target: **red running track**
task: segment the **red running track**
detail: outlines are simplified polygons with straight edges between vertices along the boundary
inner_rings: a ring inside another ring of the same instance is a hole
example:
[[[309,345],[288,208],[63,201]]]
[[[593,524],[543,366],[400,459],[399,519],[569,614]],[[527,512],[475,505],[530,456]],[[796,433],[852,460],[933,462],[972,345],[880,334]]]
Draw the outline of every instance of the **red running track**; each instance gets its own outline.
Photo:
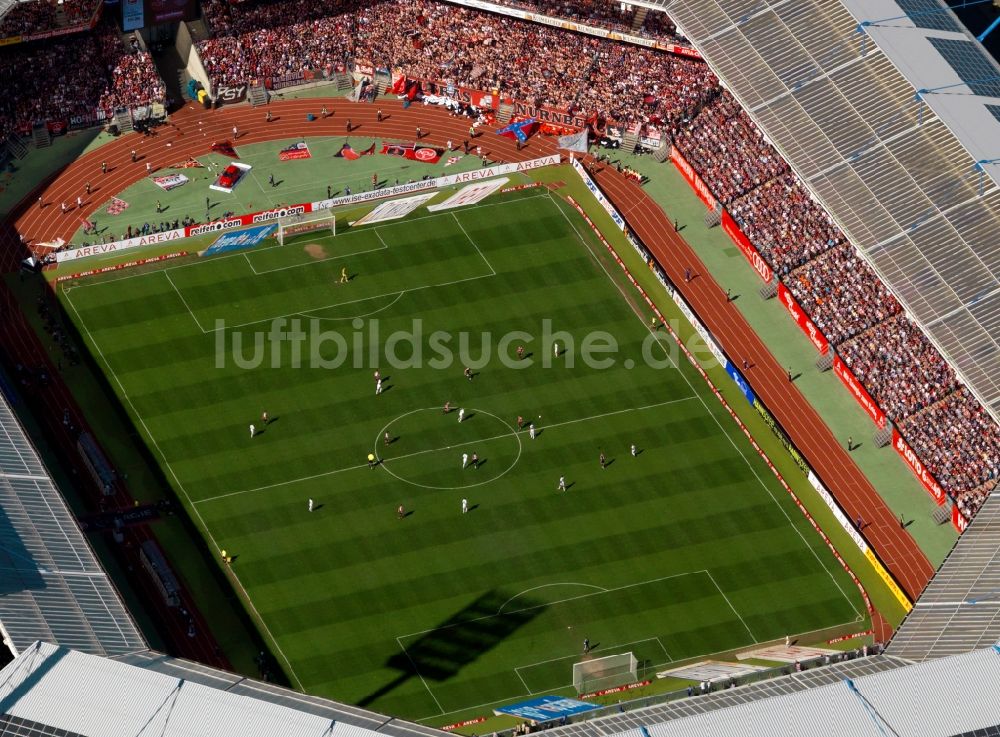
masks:
[[[789,379],[787,368],[780,365],[691,248],[673,228],[673,223],[641,187],[606,166],[596,175],[599,184],[729,356],[737,360],[747,359],[753,367],[745,375],[756,393],[789,435],[793,442],[851,519],[864,518],[863,534],[912,601],[918,597],[934,573],[934,568],[911,535],[902,528],[898,519],[810,404]],[[685,284],[684,269],[689,267],[697,277]]]
[[[443,146],[450,139],[457,148],[468,138],[468,119],[450,116],[435,107],[414,105],[405,111],[396,103],[381,102],[387,117],[381,124],[376,121],[377,105],[353,103],[335,98],[294,100],[270,103],[273,122],[265,122],[265,111],[244,105],[207,111],[192,102],[170,117],[170,125],[157,128],[154,136],[127,135],[115,140],[81,157],[24,201],[15,215],[15,227],[29,242],[50,241],[60,237],[68,241],[81,225],[81,217],[89,214],[93,208],[146,176],[146,162],[156,170],[208,153],[212,142],[231,138],[234,125],[240,130],[236,146],[273,140],[323,136],[334,137],[346,136],[347,120],[352,124],[351,137],[413,141],[418,125],[422,130],[422,140]],[[492,160],[521,161],[557,152],[554,142],[538,137],[518,152],[512,140],[497,136],[491,128],[474,140]],[[329,117],[317,117],[323,105],[332,113]],[[76,211],[77,196],[84,200],[84,210]],[[89,198],[84,191],[87,181],[93,186]],[[134,148],[139,160],[133,164],[130,153]],[[317,114],[316,120],[307,123],[306,114]],[[108,164],[108,174],[102,174],[101,162]],[[70,207],[64,215],[60,208],[64,202]],[[43,208],[36,203],[40,195],[43,201]],[[6,262],[7,270],[17,265]],[[262,201],[260,209],[269,208]]]
[[[413,140],[418,125],[427,141],[441,146],[450,139],[457,148],[468,136],[467,119],[448,116],[440,109],[415,105],[404,111],[396,102],[380,101],[378,105],[352,103],[342,99],[329,98],[271,102],[273,122],[265,122],[265,111],[242,105],[208,112],[192,102],[172,116],[169,126],[159,128],[157,135],[146,138],[136,135],[125,136],[83,156],[29,196],[14,215],[17,230],[33,242],[61,237],[68,240],[77,229],[82,212],[60,213],[60,202],[75,206],[76,196],[84,197],[84,183],[92,182],[92,202],[102,202],[146,176],[145,162],[149,161],[155,170],[208,152],[211,142],[231,138],[234,124],[241,131],[236,145],[296,137],[345,136],[348,117],[354,138]],[[934,573],[933,566],[812,407],[788,380],[787,373],[731,303],[686,242],[673,229],[671,220],[639,186],[607,166],[597,176],[597,180],[730,356],[750,359],[754,365],[747,379],[850,517],[866,519],[865,536],[911,599],[916,599]],[[487,128],[475,141],[492,160],[519,161],[557,152],[553,141],[537,137],[519,152],[512,141]],[[11,255],[22,256],[15,240],[5,249],[7,269],[17,267]],[[318,114],[324,104],[332,114],[307,123],[306,113]],[[682,279],[685,265],[700,275],[686,285]],[[376,122],[376,110],[381,105],[388,116],[382,123]],[[140,157],[136,164],[129,159],[133,147]],[[108,162],[108,175],[101,174],[101,161]],[[40,194],[47,205],[40,209],[35,201]],[[10,228],[1,237],[11,241]]]

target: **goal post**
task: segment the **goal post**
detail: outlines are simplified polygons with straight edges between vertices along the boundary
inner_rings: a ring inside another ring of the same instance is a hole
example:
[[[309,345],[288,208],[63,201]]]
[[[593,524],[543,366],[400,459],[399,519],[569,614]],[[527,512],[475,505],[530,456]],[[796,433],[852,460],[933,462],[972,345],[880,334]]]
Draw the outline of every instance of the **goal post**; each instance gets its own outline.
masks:
[[[275,235],[280,246],[285,244],[286,240],[297,235],[321,231],[329,231],[332,235],[336,236],[336,216],[332,210],[327,209],[318,211],[285,216],[277,220],[278,228]]]
[[[632,651],[578,662],[573,665],[573,684],[578,694],[587,693],[599,690],[636,682],[638,678],[638,662]]]

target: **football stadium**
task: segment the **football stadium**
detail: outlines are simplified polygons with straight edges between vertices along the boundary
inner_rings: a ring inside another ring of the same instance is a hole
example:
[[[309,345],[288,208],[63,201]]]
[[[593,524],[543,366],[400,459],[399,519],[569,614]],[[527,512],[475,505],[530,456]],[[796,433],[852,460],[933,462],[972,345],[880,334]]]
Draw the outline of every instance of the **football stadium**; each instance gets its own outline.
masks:
[[[323,0],[0,0],[0,658],[0,735],[311,735],[633,737],[684,735],[1000,735],[1000,463],[1000,32],[997,0]]]

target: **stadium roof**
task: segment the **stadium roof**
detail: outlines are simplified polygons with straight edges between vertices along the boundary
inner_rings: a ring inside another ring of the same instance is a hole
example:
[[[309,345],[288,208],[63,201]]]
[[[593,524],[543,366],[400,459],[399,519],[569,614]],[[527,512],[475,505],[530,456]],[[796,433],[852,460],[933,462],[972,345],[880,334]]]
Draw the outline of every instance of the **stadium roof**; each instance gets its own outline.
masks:
[[[370,720],[367,726],[359,726],[342,711],[324,712],[322,706],[333,704],[289,691],[153,653],[139,660],[143,667],[37,642],[0,672],[0,728],[6,720],[21,724],[28,723],[35,731],[10,731],[11,735],[81,735],[85,737],[257,737],[322,737],[372,737],[375,733],[445,735],[441,732],[345,706]],[[387,725],[411,727],[411,732],[389,732]]]
[[[84,652],[102,655],[119,654],[148,647],[107,576],[97,561],[67,507],[5,399],[0,396],[0,625],[6,642],[15,654],[39,640],[61,644]]]
[[[683,700],[667,714],[654,707],[629,712],[630,728],[610,730],[601,726],[590,734],[620,737],[666,737],[698,735],[739,735],[748,737],[782,735],[823,735],[827,737],[947,737],[1000,726],[1000,699],[996,698],[996,683],[1000,682],[1000,647],[991,648],[930,662],[861,675],[852,671],[860,665],[886,656],[823,667],[811,673],[824,679],[826,686],[814,682],[789,694],[775,695],[750,691],[771,682]],[[547,737],[563,737],[568,727],[546,731]],[[784,679],[800,679],[808,671]],[[712,702],[708,709],[702,707],[703,702]],[[976,731],[975,735],[993,734]]]
[[[988,498],[968,528],[892,639],[887,651],[897,656],[918,661],[936,658],[969,651],[1000,640],[1000,495],[995,494]]]
[[[546,737],[607,737],[617,735],[625,737],[643,737],[637,733],[640,728],[670,722],[729,708],[741,704],[765,700],[843,682],[845,678],[855,678],[911,665],[908,661],[885,655],[877,655],[833,664],[730,689],[642,708],[553,728],[546,731]]]
[[[194,662],[168,656],[151,650],[115,657],[119,662],[153,671],[173,678],[197,683],[233,694],[263,701],[312,714],[330,721],[335,720],[340,723],[394,737],[444,737],[444,733],[439,730],[386,716],[357,707],[301,693],[276,685],[251,679]]]
[[[791,165],[994,417],[1000,417],[1000,67],[939,0],[672,0],[668,12]]]

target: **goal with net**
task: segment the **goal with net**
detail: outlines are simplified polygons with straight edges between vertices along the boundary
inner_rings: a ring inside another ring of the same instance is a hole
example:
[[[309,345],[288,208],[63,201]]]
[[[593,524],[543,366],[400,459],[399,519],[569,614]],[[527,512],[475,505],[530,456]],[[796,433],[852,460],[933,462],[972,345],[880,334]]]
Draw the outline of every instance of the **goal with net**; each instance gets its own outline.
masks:
[[[279,245],[285,245],[286,240],[298,235],[320,231],[329,232],[336,236],[336,215],[329,209],[287,216],[277,219],[277,228],[276,237]]]
[[[638,663],[632,651],[578,662],[573,665],[573,685],[578,693],[587,693],[638,681],[637,668]]]

